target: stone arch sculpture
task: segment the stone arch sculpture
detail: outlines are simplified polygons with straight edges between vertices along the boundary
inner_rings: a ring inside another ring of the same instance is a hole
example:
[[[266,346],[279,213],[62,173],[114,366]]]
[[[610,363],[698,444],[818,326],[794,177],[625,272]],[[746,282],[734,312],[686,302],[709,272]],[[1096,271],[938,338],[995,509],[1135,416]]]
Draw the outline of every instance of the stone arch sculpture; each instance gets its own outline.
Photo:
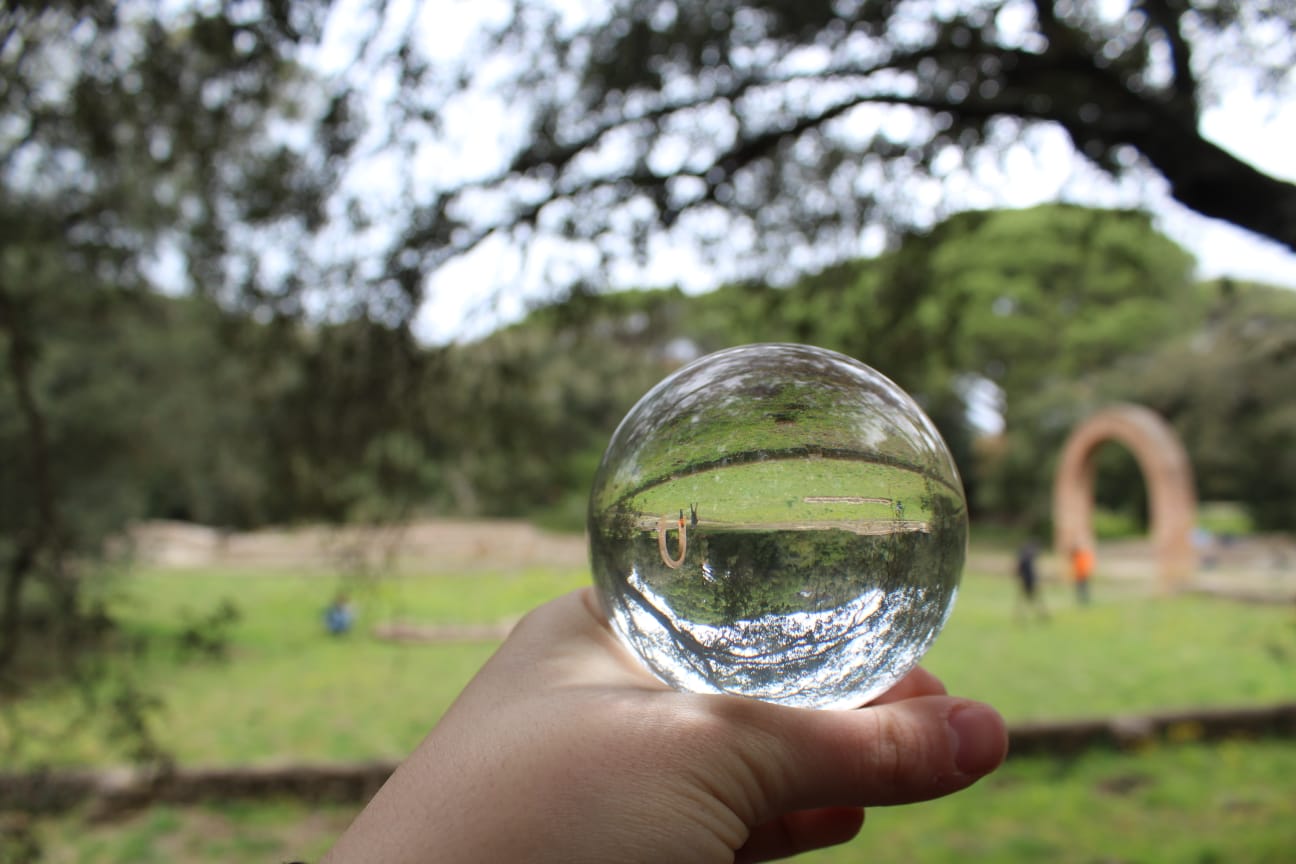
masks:
[[[1101,444],[1113,440],[1132,451],[1147,486],[1151,538],[1156,553],[1161,587],[1170,591],[1192,575],[1197,563],[1191,535],[1196,522],[1196,495],[1190,461],[1176,434],[1161,417],[1142,405],[1116,405],[1094,414],[1072,431],[1064,446],[1054,480],[1053,493],[1054,548],[1063,562],[1075,545],[1093,546],[1094,453]]]

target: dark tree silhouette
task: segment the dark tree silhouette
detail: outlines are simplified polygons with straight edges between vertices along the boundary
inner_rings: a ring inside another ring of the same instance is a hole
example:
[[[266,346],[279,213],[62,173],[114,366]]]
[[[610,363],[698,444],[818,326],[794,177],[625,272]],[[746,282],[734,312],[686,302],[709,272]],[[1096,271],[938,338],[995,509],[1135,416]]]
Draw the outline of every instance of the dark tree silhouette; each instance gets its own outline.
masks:
[[[753,273],[785,270],[793,251],[821,250],[818,262],[856,248],[861,229],[878,220],[906,221],[914,180],[938,178],[951,158],[964,164],[979,150],[994,154],[1040,124],[1063,128],[1078,152],[1113,175],[1149,170],[1163,176],[1174,198],[1190,208],[1296,249],[1296,185],[1266,174],[1204,137],[1200,113],[1232,83],[1248,81],[1270,96],[1290,87],[1296,51],[1296,6],[1274,0],[1132,0],[1121,9],[1087,0],[937,3],[923,0],[626,0],[608,4],[590,20],[574,24],[544,3],[518,1],[511,18],[474,49],[461,71],[465,93],[482,93],[475,70],[486,69],[493,82],[489,95],[502,100],[524,128],[498,174],[431,191],[402,236],[402,245],[433,265],[501,233],[521,241],[547,235],[591,243],[609,259],[644,251],[655,233],[675,228],[721,253],[740,254]],[[913,119],[900,125],[886,120],[901,108]]]

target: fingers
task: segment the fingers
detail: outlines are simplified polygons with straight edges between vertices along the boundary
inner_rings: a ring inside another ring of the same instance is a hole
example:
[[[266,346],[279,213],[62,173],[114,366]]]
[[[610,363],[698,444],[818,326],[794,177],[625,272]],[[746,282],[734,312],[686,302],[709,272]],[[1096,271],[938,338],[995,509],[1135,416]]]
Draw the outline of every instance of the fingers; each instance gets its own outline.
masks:
[[[873,701],[871,705],[881,705],[905,700],[922,696],[941,695],[946,695],[946,689],[940,679],[921,667],[916,667],[899,682],[888,691]]]
[[[754,829],[741,849],[736,853],[735,864],[750,864],[787,858],[805,852],[847,842],[856,836],[864,823],[865,813],[861,807],[833,807],[814,810],[792,812]]]
[[[817,807],[891,805],[931,799],[965,788],[999,766],[1007,752],[1005,724],[994,708],[975,702],[937,694],[880,704],[853,711],[782,712],[774,732],[775,740],[773,783],[767,786],[769,813]]]
[[[645,669],[612,632],[591,587],[585,587],[559,597],[532,610],[515,627],[491,663],[496,666],[513,665],[526,669],[526,679],[534,683],[547,672],[544,682],[556,686],[583,683],[611,687],[658,690],[670,689]]]
[[[948,696],[938,677],[917,668],[872,705],[854,711],[819,711],[787,708],[730,697],[696,697],[638,703],[639,716],[657,715],[654,728],[676,728],[672,746],[683,743],[695,768],[702,750],[701,762],[720,770],[723,764],[751,781],[736,784],[746,792],[731,802],[749,824],[760,824],[789,811],[898,804],[939,797],[969,786],[1001,764],[1008,748],[1003,720],[990,706]],[[508,680],[561,688],[593,686],[660,695],[668,688],[644,670],[612,634],[587,588],[544,605],[524,618],[494,661],[518,666]]]

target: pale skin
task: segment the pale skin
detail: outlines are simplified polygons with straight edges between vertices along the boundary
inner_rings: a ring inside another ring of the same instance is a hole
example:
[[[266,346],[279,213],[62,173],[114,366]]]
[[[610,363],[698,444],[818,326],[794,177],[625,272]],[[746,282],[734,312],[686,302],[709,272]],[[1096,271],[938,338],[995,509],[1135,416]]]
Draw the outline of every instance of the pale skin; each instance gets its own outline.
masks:
[[[865,807],[930,800],[965,788],[998,767],[1008,748],[1002,719],[990,706],[947,695],[939,679],[918,668],[872,705],[853,711],[821,711],[782,707],[733,696],[686,695],[669,689],[640,667],[610,632],[589,588],[547,603],[524,618],[439,723],[383,787],[324,859],[324,864],[429,864],[508,861],[532,864],[701,864],[770,861],[850,840],[862,827]]]

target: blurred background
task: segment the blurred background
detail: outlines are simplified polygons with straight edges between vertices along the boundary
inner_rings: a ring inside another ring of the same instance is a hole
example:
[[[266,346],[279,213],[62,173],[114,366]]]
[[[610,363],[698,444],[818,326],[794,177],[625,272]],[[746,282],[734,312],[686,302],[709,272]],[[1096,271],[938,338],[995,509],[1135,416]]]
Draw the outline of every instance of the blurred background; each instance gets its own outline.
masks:
[[[839,350],[875,366],[920,400],[952,448],[969,497],[973,542],[960,605],[928,662],[956,690],[996,703],[1012,723],[1282,704],[1296,699],[1296,108],[1296,7],[1277,2],[992,0],[617,0],[333,0],[126,2],[7,2],[0,16],[0,862],[317,859],[363,803],[365,790],[298,784],[255,799],[219,788],[191,803],[50,792],[49,778],[128,765],[150,778],[207,768],[387,764],[413,747],[522,612],[589,580],[583,532],[589,484],[612,429],[647,388],[690,359],[731,344],[793,340]],[[947,801],[872,814],[860,840],[809,861],[1287,861],[1296,847],[1291,736],[1214,737],[1189,718],[1137,746],[1023,756],[977,788]],[[1097,561],[1090,606],[1075,603],[1065,563],[1049,554],[1051,484],[1062,442],[1085,417],[1114,402],[1137,402],[1164,417],[1187,448],[1200,500],[1197,573],[1173,596],[1160,593],[1148,541],[1147,487],[1132,454],[1113,443],[1096,453]],[[1019,548],[1041,544],[1042,609],[1023,606],[1014,577]]]

